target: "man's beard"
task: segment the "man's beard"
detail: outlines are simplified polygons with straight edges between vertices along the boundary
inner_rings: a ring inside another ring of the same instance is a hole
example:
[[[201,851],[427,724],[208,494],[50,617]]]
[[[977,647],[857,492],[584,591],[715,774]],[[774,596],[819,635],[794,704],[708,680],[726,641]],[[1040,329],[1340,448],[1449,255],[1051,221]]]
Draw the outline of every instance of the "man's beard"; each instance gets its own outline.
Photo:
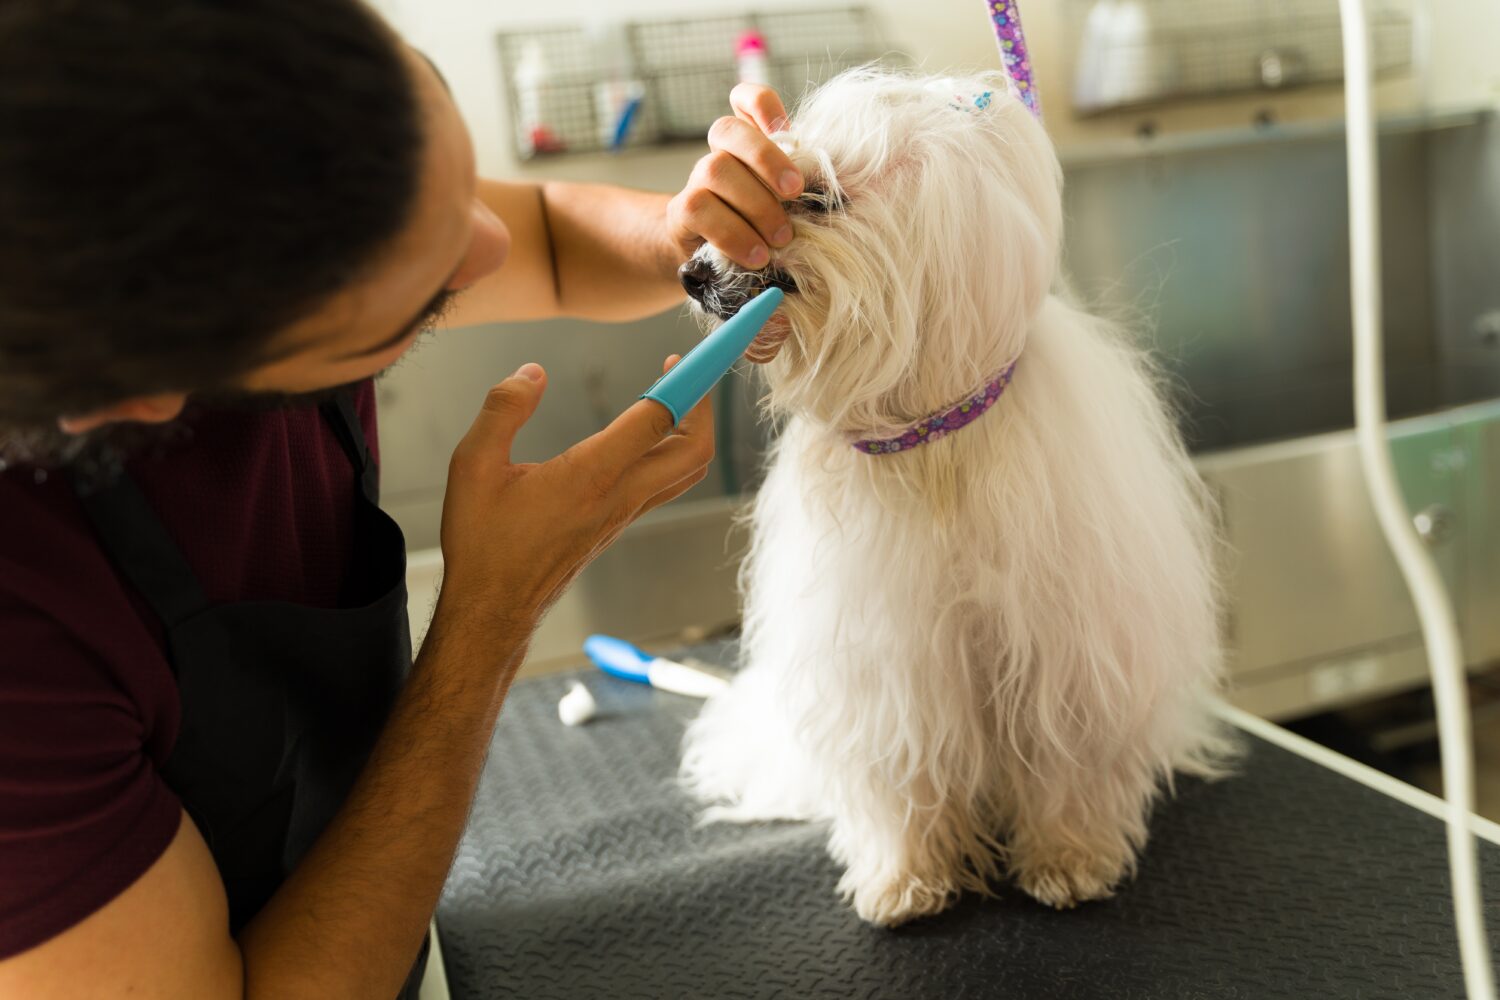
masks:
[[[338,387],[298,394],[236,390],[207,391],[191,394],[181,416],[165,423],[114,422],[80,434],[68,433],[57,427],[0,428],[0,473],[13,466],[32,466],[39,481],[54,472],[66,472],[82,483],[102,485],[118,477],[132,458],[158,456],[192,439],[194,416],[203,411],[254,413],[319,405],[332,400],[351,386]]]
[[[112,423],[82,434],[65,433],[55,424],[37,427],[8,427],[0,422],[0,474],[12,466],[33,466],[40,479],[57,470],[69,470],[81,481],[106,482],[120,475],[129,459],[162,453],[192,438],[191,423],[194,411],[206,410],[253,413],[323,404],[356,386],[359,382],[303,393],[287,393],[233,389],[205,390],[191,394],[182,416],[161,424],[130,422]],[[377,382],[395,369],[426,342],[431,331],[426,331],[395,361],[370,377]]]

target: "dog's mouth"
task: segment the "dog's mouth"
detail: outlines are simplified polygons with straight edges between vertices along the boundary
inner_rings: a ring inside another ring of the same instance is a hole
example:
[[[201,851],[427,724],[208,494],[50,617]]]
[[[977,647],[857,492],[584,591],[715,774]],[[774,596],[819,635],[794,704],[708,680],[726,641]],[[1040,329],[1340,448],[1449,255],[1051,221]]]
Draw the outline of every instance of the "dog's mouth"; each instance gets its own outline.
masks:
[[[752,299],[771,287],[776,287],[791,295],[799,291],[796,282],[787,272],[774,268],[768,268],[759,272],[736,272],[727,280],[720,276],[711,263],[695,257],[679,268],[679,277],[686,291],[703,311],[721,320],[729,320]],[[764,364],[774,358],[789,335],[792,328],[785,315],[779,312],[774,315],[747,349],[745,358],[753,363]]]
[[[679,279],[690,297],[706,312],[723,320],[731,318],[750,300],[768,288],[775,287],[788,294],[795,294],[798,290],[795,279],[786,272],[775,268],[767,268],[758,272],[745,272],[732,284],[723,281],[712,265],[708,261],[695,257],[679,268]]]

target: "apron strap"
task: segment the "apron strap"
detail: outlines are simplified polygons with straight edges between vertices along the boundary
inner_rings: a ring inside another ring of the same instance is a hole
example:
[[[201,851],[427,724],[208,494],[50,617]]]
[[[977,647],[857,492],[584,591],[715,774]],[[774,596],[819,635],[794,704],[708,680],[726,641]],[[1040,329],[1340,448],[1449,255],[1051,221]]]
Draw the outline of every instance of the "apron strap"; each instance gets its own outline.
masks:
[[[74,491],[116,568],[147,602],[166,628],[171,629],[207,608],[208,601],[180,549],[167,531],[134,481],[123,470],[114,481],[100,489],[81,483],[76,472],[72,478]]]
[[[102,488],[74,473],[71,478],[74,492],[116,568],[140,594],[168,630],[207,609],[210,604],[184,555],[129,474],[124,471]],[[352,393],[346,389],[319,408],[357,473],[364,497],[378,506],[378,472],[353,403]]]
[[[354,405],[352,392],[344,388],[331,401],[323,403],[320,408],[326,421],[330,425],[359,477],[362,492],[366,500],[373,506],[379,506],[379,471],[368,445],[361,422]]]

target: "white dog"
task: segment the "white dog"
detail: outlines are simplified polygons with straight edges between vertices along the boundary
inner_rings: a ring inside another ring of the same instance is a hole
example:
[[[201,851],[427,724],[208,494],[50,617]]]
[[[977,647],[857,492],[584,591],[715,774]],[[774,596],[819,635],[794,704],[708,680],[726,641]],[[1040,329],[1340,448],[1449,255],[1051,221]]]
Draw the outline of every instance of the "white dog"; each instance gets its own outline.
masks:
[[[703,312],[725,317],[769,282],[788,288],[786,304],[750,354],[766,364],[769,412],[786,422],[752,515],[753,545],[742,579],[746,602],[742,668],[726,692],[710,700],[686,736],[682,776],[718,820],[831,820],[830,852],[846,869],[839,888],[865,920],[890,925],[943,909],[961,890],[988,891],[1004,867],[1033,898],[1060,908],[1107,896],[1133,869],[1155,797],[1176,771],[1211,776],[1229,749],[1208,708],[1221,667],[1209,505],[1146,362],[1115,329],[1052,295],[1060,261],[1061,169],[1046,134],[998,74],[938,82],[864,71],[842,75],[807,100],[780,141],[807,176],[809,193],[791,209],[798,237],[761,273],[743,271],[706,247],[682,271]]]

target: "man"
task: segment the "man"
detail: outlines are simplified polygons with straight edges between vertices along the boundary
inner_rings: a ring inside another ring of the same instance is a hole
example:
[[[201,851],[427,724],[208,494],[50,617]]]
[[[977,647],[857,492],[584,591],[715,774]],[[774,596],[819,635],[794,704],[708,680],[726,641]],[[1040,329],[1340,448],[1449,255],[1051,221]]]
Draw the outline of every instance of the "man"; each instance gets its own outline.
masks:
[[[443,515],[444,587],[420,658],[408,663],[400,531],[377,509],[372,376],[399,358],[445,309],[454,324],[567,315],[618,321],[656,313],[681,299],[674,270],[703,239],[754,268],[792,237],[782,204],[803,182],[766,134],[785,113],[772,91],[742,87],[683,192],[672,199],[600,186],[507,184],[476,179],[469,136],[438,74],[357,0],[9,0],[0,7],[0,643],[0,997],[414,997],[428,927],[501,705],[537,620],[585,564],[643,512],[681,494],[702,478],[713,447],[710,410],[701,405],[675,429],[656,403],[639,402],[602,431],[546,464],[511,464],[509,446],[544,394],[546,373],[530,363],[493,387],[453,457]]]

